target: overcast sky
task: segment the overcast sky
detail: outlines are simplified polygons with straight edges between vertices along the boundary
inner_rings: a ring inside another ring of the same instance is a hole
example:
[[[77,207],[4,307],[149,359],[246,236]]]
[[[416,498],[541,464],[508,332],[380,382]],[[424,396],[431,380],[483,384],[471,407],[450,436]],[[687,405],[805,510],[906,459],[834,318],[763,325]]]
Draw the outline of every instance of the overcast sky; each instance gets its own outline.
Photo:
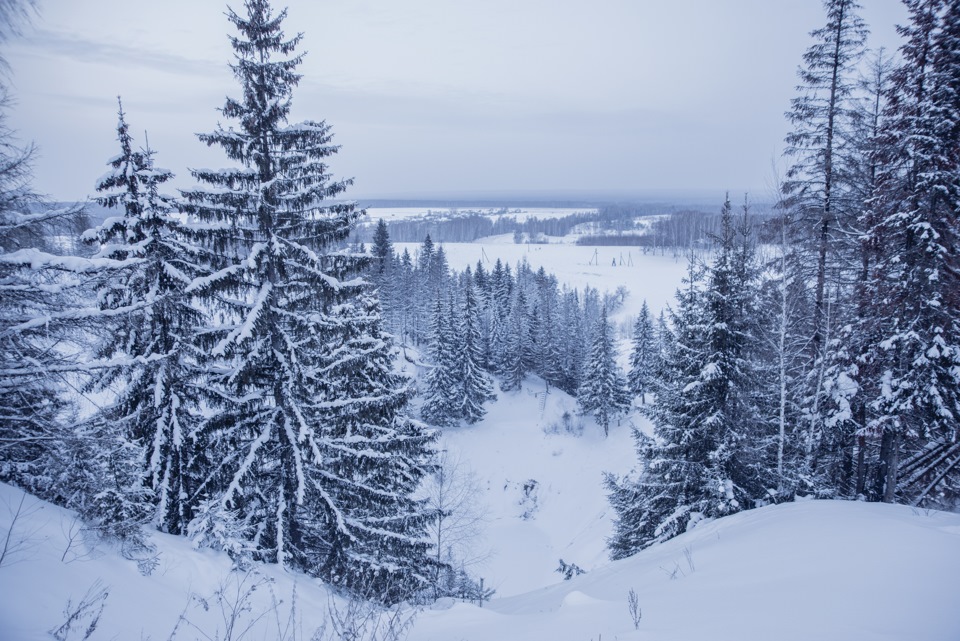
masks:
[[[293,119],[326,119],[343,149],[330,162],[336,177],[355,177],[351,197],[416,197],[518,193],[565,196],[600,192],[630,194],[683,190],[750,190],[761,201],[769,192],[788,128],[783,115],[795,91],[797,66],[810,43],[809,32],[825,22],[820,1],[809,0],[290,0],[286,32],[304,32],[304,78],[294,96]],[[39,0],[40,12],[22,38],[7,45],[16,105],[10,118],[23,139],[38,143],[34,187],[61,200],[90,196],[108,158],[116,154],[116,96],[121,94],[131,130],[141,145],[146,131],[160,165],[178,173],[177,186],[192,184],[187,168],[229,165],[220,149],[207,149],[193,134],[214,129],[225,95],[240,95],[227,63],[231,60],[225,4],[217,0]],[[893,26],[907,15],[897,0],[865,0],[863,15],[872,29],[871,45],[895,49],[900,43]]]

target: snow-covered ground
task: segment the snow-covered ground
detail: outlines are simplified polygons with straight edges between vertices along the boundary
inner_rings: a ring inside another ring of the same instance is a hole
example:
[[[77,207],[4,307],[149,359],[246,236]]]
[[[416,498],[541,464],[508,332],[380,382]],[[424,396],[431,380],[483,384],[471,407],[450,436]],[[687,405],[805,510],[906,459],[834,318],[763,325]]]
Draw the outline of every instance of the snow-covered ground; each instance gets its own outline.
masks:
[[[956,599],[960,589],[960,515],[916,510],[903,506],[832,501],[810,501],[762,508],[714,521],[626,560],[607,563],[567,582],[554,575],[552,585],[477,605],[444,600],[419,613],[403,611],[400,618],[414,617],[410,641],[498,641],[618,639],[777,641],[904,641],[956,641],[960,636]],[[306,639],[330,617],[331,602],[342,620],[349,606],[334,600],[315,581],[268,566],[251,575],[230,573],[228,559],[220,553],[193,550],[184,538],[155,534],[159,563],[150,576],[141,575],[135,562],[123,559],[114,548],[84,536],[72,514],[27,496],[17,519],[12,521],[23,493],[0,484],[0,536],[13,529],[0,571],[0,638],[12,641],[48,641],[84,601],[92,606],[61,639],[80,639],[95,615],[99,620],[90,640],[185,639]],[[537,558],[524,558],[536,546],[519,516],[502,516],[506,523],[491,522],[490,537],[502,556],[514,561],[517,572],[535,571],[531,584],[548,579]],[[566,502],[569,520],[565,526],[560,508],[550,506],[562,495],[548,492],[534,521],[541,520],[545,545],[564,537],[576,541],[576,529],[598,505]],[[589,438],[569,441],[561,457],[588,454],[597,442]],[[630,590],[636,594],[640,617],[635,626],[627,604]],[[547,470],[533,457],[528,471],[547,482]],[[232,638],[226,635],[235,609],[239,614]],[[331,624],[322,639],[338,639]],[[521,585],[504,579],[501,590]],[[506,441],[499,454],[511,450]]]
[[[487,508],[485,544],[479,543],[477,552],[488,552],[487,559],[472,570],[502,597],[515,595],[553,583],[561,577],[556,572],[560,559],[588,570],[608,562],[604,539],[610,534],[612,513],[602,484],[604,471],[620,474],[630,471],[636,460],[630,428],[631,422],[646,424],[645,420],[635,416],[627,417],[604,438],[602,429],[590,419],[577,416],[576,400],[554,387],[548,391],[541,379],[530,376],[521,391],[499,392],[499,401],[490,405],[488,414],[480,425],[445,430],[441,445],[475,474],[481,489],[479,496]]]
[[[955,641],[960,638],[960,621],[956,601],[960,586],[960,515],[919,511],[903,506],[832,501],[813,501],[764,507],[715,521],[625,560],[612,563],[568,581],[519,596],[493,601],[482,611],[465,604],[440,612],[422,613],[411,638],[420,641],[453,639],[490,640],[527,639],[619,639],[768,641],[893,640]],[[635,592],[641,616],[635,628],[626,600],[631,589]]]

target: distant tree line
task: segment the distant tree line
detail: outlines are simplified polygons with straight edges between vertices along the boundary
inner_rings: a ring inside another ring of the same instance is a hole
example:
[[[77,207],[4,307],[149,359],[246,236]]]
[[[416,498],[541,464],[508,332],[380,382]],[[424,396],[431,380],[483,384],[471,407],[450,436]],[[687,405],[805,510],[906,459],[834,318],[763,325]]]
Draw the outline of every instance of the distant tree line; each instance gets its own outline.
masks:
[[[539,243],[576,233],[581,235],[576,242],[581,245],[613,246],[617,245],[642,247],[655,253],[669,253],[679,256],[691,251],[707,251],[713,248],[720,225],[719,214],[673,206],[629,205],[606,205],[594,212],[581,212],[559,217],[541,218],[534,216],[519,220],[504,209],[495,214],[464,211],[453,209],[446,213],[432,212],[427,218],[395,221],[387,224],[392,242],[420,242],[428,235],[435,242],[470,242],[489,236],[512,234],[517,243]],[[757,224],[752,228],[759,238],[771,238],[765,223],[775,216],[764,208],[754,208],[752,214]],[[357,228],[352,237],[355,243],[370,243],[375,232],[375,223],[368,223]]]
[[[588,233],[578,238],[577,244],[588,246],[632,246],[644,248],[644,253],[655,253],[683,256],[692,252],[696,253],[709,252],[715,248],[722,222],[720,214],[698,210],[683,209],[635,223],[636,217],[632,216],[616,220],[614,224],[600,225],[600,233]],[[767,229],[776,218],[776,214],[764,208],[751,207],[751,216],[754,223],[750,228],[751,237],[758,242],[770,241],[771,234]]]
[[[570,214],[562,217],[541,219],[534,216],[518,221],[515,216],[511,216],[504,211],[497,214],[485,214],[452,210],[449,214],[421,219],[394,221],[388,224],[390,237],[395,242],[420,242],[428,235],[436,242],[470,242],[486,236],[521,233],[531,237],[541,235],[560,237],[569,233],[578,225],[596,220],[596,214],[587,212]],[[375,231],[375,222],[358,228],[354,236],[355,240],[370,243]]]

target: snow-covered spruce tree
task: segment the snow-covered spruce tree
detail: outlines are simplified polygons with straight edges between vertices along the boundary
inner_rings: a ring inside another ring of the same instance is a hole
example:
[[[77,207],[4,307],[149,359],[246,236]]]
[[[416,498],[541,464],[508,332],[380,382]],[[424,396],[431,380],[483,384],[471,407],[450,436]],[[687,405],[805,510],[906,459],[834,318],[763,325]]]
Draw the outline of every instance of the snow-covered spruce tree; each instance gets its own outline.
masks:
[[[770,443],[763,418],[769,405],[761,379],[769,380],[764,363],[759,362],[758,318],[759,314],[757,266],[749,228],[749,208],[745,202],[740,220],[735,220],[728,199],[722,209],[718,254],[709,269],[705,301],[707,306],[710,324],[708,334],[709,362],[703,374],[704,391],[712,397],[713,410],[705,422],[715,435],[718,450],[710,457],[724,483],[732,483],[735,494],[744,497],[744,507],[751,507],[754,500],[761,499],[772,485],[765,451]]]
[[[246,0],[244,16],[229,10],[228,18],[240,34],[230,39],[235,53],[234,74],[242,87],[241,99],[228,98],[221,113],[237,125],[199,136],[208,145],[221,147],[238,168],[193,171],[194,178],[207,186],[183,191],[183,210],[201,223],[205,247],[223,257],[212,275],[196,280],[190,288],[209,309],[214,323],[201,343],[218,364],[209,368],[213,414],[204,428],[219,466],[209,471],[204,502],[190,529],[196,540],[317,575],[330,583],[389,602],[422,587],[428,558],[423,531],[429,516],[411,494],[431,467],[430,435],[402,413],[409,394],[406,383],[391,372],[390,345],[382,330],[379,306],[365,294],[365,283],[356,276],[365,261],[361,256],[338,251],[360,214],[354,203],[330,200],[342,193],[351,181],[332,181],[325,159],[336,152],[327,123],[311,121],[288,125],[292,91],[301,77],[296,72],[303,54],[294,55],[301,36],[285,39],[281,26],[287,12],[274,15],[267,0]]]
[[[371,248],[372,260],[369,269],[369,280],[376,290],[383,309],[385,325],[390,331],[397,332],[395,314],[391,313],[397,308],[392,299],[397,291],[395,280],[396,276],[396,259],[385,220],[380,219],[375,229]]]
[[[657,402],[646,407],[645,412],[654,422],[656,435],[652,438],[633,430],[640,467],[638,473],[621,478],[607,474],[606,481],[610,503],[615,510],[614,533],[607,542],[613,559],[625,558],[654,543],[669,539],[685,531],[690,523],[703,517],[704,504],[721,494],[716,487],[705,502],[703,496],[710,446],[701,436],[687,412],[696,410],[683,394],[706,365],[703,344],[707,325],[703,300],[703,270],[691,259],[684,287],[676,293],[677,307],[668,311],[673,328],[661,326],[663,353],[653,387]]]
[[[373,236],[372,254],[374,259],[373,264],[373,270],[375,274],[382,275],[386,269],[393,252],[393,248],[391,243],[387,226],[382,218],[379,220]]]
[[[448,267],[442,249],[436,246],[428,234],[421,245],[417,257],[414,283],[416,287],[412,293],[414,299],[412,321],[412,330],[415,344],[419,345],[428,339],[430,333],[431,317],[431,312],[437,300],[443,298],[443,293],[448,280]]]
[[[616,362],[616,348],[605,306],[595,327],[592,344],[584,366],[583,381],[577,395],[578,404],[583,412],[593,412],[598,424],[602,426],[605,436],[609,434],[610,423],[619,415],[626,412],[631,407],[631,399],[626,380]]]
[[[593,334],[596,328],[603,310],[603,302],[600,292],[596,289],[588,285],[584,289],[582,297],[582,316],[581,327],[583,331],[581,339],[585,347],[583,355],[585,362],[589,348],[593,343]]]
[[[580,386],[584,359],[585,346],[583,342],[584,329],[583,324],[583,316],[577,291],[565,288],[562,296],[560,366],[562,377],[559,387],[570,394],[575,395]]]
[[[393,321],[392,331],[399,337],[401,343],[406,345],[408,340],[412,340],[416,300],[412,293],[416,288],[416,273],[413,266],[413,261],[408,250],[404,250],[393,263],[392,270],[392,294],[388,300],[393,308],[391,314]]]
[[[434,426],[447,426],[456,425],[462,415],[462,396],[458,391],[462,386],[459,368],[460,355],[456,349],[456,340],[453,334],[453,320],[451,310],[438,298],[434,306],[434,311],[428,343],[429,355],[432,365],[425,377],[425,389],[421,406],[421,416],[424,421]]]
[[[406,338],[406,327],[405,318],[409,316],[408,309],[413,302],[408,290],[406,281],[410,277],[401,259],[394,250],[386,223],[381,218],[376,227],[371,245],[372,259],[369,271],[369,280],[377,292],[384,318],[384,328],[403,343]]]
[[[468,268],[459,332],[459,344],[454,356],[458,365],[458,378],[457,383],[460,400],[460,415],[468,424],[476,423],[486,414],[485,403],[496,398],[491,382],[483,370],[481,364],[483,360],[480,309],[476,290]]]
[[[756,312],[753,258],[746,234],[735,230],[729,200],[723,207],[719,253],[704,278],[692,261],[685,288],[677,292],[678,308],[672,312],[672,340],[666,341],[663,368],[655,384],[656,402],[644,409],[654,424],[654,439],[636,434],[641,469],[638,476],[619,479],[608,475],[607,485],[618,516],[609,549],[618,558],[681,533],[701,519],[718,517],[752,507],[773,485],[762,448],[766,441],[757,433],[756,380],[752,355],[754,338],[749,324]]]
[[[492,282],[489,275],[483,266],[482,261],[478,259],[474,273],[474,282],[476,289],[479,318],[480,346],[481,352],[479,361],[483,370],[489,372],[494,368],[491,356],[493,311],[492,302]]]
[[[864,429],[870,419],[867,404],[877,396],[878,379],[871,360],[865,357],[871,345],[881,339],[868,321],[875,303],[870,284],[871,272],[882,249],[864,232],[876,225],[876,209],[870,205],[877,198],[881,156],[879,147],[892,70],[892,59],[881,49],[867,59],[867,75],[860,80],[860,98],[856,102],[854,125],[849,134],[849,142],[843,149],[843,179],[850,186],[852,201],[860,205],[860,213],[849,233],[861,241],[851,254],[851,263],[846,269],[844,297],[850,299],[832,311],[835,338],[826,351],[823,387],[823,433],[816,469],[805,472],[812,478],[819,478],[820,492],[840,496],[866,496],[867,469],[875,467],[876,452],[875,439],[869,437]]]
[[[907,40],[901,49],[904,64],[894,73],[889,106],[880,142],[881,166],[877,197],[869,205],[876,211],[866,237],[880,251],[871,283],[874,306],[868,322],[878,338],[866,356],[878,378],[874,383],[879,394],[871,403],[872,414],[865,431],[881,436],[880,463],[871,497],[888,502],[896,500],[899,485],[904,499],[954,502],[957,498],[956,468],[960,461],[957,433],[960,426],[960,178],[960,3],[955,0],[910,0],[907,4],[912,22],[900,31]],[[901,453],[904,449],[908,456],[901,471]]]
[[[645,398],[649,387],[649,382],[653,375],[656,346],[656,341],[653,324],[646,301],[644,301],[639,314],[634,324],[630,360],[630,370],[628,374],[628,382],[629,388],[633,395],[640,398],[642,404],[646,402]]]
[[[531,334],[533,341],[534,370],[549,384],[560,385],[563,379],[561,349],[559,344],[561,335],[560,300],[556,277],[540,267],[532,277],[534,297],[534,304],[531,314]]]
[[[494,373],[503,374],[506,370],[507,358],[506,347],[509,331],[510,283],[509,271],[505,269],[503,264],[498,257],[490,276],[490,304],[490,336],[489,353],[487,359],[489,369]]]
[[[827,349],[832,327],[828,320],[843,315],[840,309],[828,309],[831,289],[835,291],[834,301],[844,301],[849,298],[836,291],[840,274],[857,263],[849,255],[857,249],[854,224],[860,205],[849,182],[849,172],[842,167],[850,141],[856,66],[865,51],[867,28],[858,14],[859,4],[854,0],[823,0],[827,23],[810,34],[814,41],[803,56],[804,65],[799,71],[798,96],[791,101],[791,109],[786,114],[794,129],[786,138],[786,155],[793,161],[782,187],[798,239],[806,256],[803,265],[813,268],[803,279],[813,286],[809,354],[808,400],[804,402],[807,415],[807,466],[809,475],[816,465],[822,425],[824,376],[829,356]]]
[[[96,356],[110,364],[93,379],[91,386],[101,391],[118,385],[117,397],[89,420],[93,430],[103,438],[112,433],[119,451],[142,449],[142,459],[126,462],[140,468],[131,476],[144,478],[153,498],[148,505],[130,506],[131,511],[150,509],[152,519],[160,530],[181,535],[192,518],[199,473],[209,465],[203,462],[204,448],[196,443],[198,368],[192,337],[203,317],[183,291],[201,272],[202,251],[185,240],[186,232],[175,212],[172,200],[160,193],[160,186],[172,177],[172,172],[154,166],[153,151],[135,149],[121,106],[116,130],[121,152],[109,162],[110,170],[97,181],[97,203],[120,212],[84,235],[86,240],[100,245],[95,256],[133,263],[98,279],[98,304],[105,313],[99,320],[98,333],[104,337],[96,349]],[[115,460],[109,462],[113,469],[123,464]]]
[[[502,352],[503,356],[501,390],[507,391],[520,389],[524,379],[532,367],[532,359],[531,348],[532,344],[530,319],[525,290],[519,283],[515,286],[507,322],[505,347]]]

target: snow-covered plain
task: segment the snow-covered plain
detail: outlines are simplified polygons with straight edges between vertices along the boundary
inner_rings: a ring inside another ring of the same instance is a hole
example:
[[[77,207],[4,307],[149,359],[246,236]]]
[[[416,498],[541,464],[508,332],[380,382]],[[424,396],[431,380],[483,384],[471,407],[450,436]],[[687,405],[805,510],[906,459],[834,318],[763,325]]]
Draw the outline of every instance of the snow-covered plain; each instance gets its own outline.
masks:
[[[630,425],[649,431],[650,425],[635,413],[613,426],[607,439],[591,419],[576,417],[576,400],[530,376],[520,391],[502,393],[479,424],[445,431],[439,444],[473,473],[486,518],[473,540],[474,572],[498,593],[484,606],[443,600],[422,611],[403,610],[401,619],[414,616],[408,637],[413,641],[612,640],[646,639],[789,640],[956,641],[960,636],[956,598],[960,591],[960,515],[914,510],[910,507],[833,501],[811,501],[766,507],[701,525],[684,535],[625,560],[609,562],[604,546],[613,518],[602,485],[602,472],[625,473],[635,464]],[[341,638],[330,622],[348,609],[314,580],[272,566],[257,568],[255,575],[232,573],[225,554],[193,549],[186,538],[152,534],[158,555],[152,574],[145,576],[113,546],[87,535],[72,514],[0,484],[0,631],[0,641],[47,641],[88,593],[103,610],[91,640],[225,639],[232,608],[243,622],[230,639],[306,639],[327,621],[323,641]],[[683,260],[643,254],[636,248],[522,245],[485,238],[481,243],[443,244],[452,268],[500,259],[513,264],[522,259],[556,274],[563,284],[612,291],[623,284],[631,293],[620,315],[635,314],[644,298],[656,315],[671,298],[687,267]],[[561,558],[588,571],[566,582],[555,570]],[[92,617],[78,620],[63,639],[81,639]],[[626,599],[633,589],[641,615],[635,626]],[[99,589],[110,593],[98,601]]]

